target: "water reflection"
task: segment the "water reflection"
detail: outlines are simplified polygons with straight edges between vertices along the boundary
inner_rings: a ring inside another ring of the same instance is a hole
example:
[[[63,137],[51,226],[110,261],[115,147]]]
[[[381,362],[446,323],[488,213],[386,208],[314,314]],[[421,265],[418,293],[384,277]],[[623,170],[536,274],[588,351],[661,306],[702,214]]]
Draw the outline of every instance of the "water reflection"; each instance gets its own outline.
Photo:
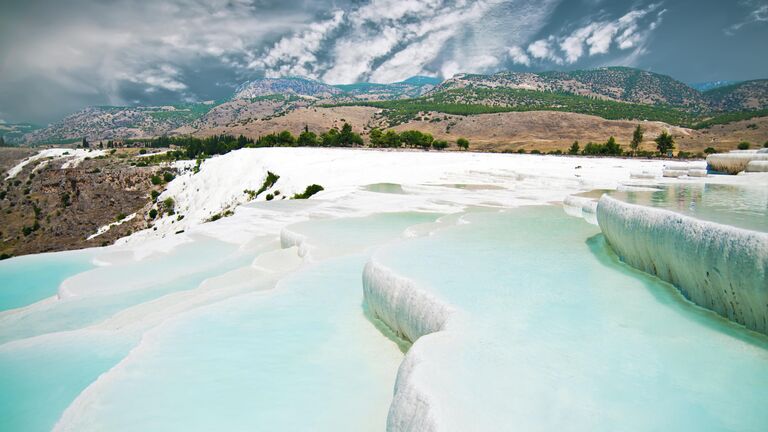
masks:
[[[663,208],[702,219],[731,225],[743,228],[768,232],[768,189],[758,186],[744,186],[713,184],[674,184],[661,186],[658,191],[612,191],[608,193],[614,197],[630,203]]]

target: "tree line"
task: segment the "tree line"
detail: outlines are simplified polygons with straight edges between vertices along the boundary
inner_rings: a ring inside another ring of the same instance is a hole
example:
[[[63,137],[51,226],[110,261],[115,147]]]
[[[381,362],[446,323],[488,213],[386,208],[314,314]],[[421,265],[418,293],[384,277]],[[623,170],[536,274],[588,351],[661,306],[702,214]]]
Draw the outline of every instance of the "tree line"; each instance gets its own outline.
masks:
[[[621,155],[633,156],[640,155],[645,156],[649,156],[648,152],[640,152],[639,149],[644,137],[644,129],[639,124],[634,130],[632,139],[629,145],[631,151],[624,151],[613,136],[610,136],[606,143],[598,143],[588,142],[582,150],[578,141],[575,141],[568,150],[568,154],[573,155],[602,156],[623,156]],[[674,138],[665,130],[654,139],[659,154],[664,155],[670,154],[674,149]]]
[[[361,135],[353,131],[352,126],[348,123],[344,123],[341,129],[333,128],[319,135],[305,127],[298,137],[288,130],[261,136],[256,139],[249,138],[242,135],[236,136],[225,134],[201,138],[189,136],[163,136],[144,142],[146,147],[161,148],[177,147],[177,150],[155,157],[161,159],[197,159],[201,157],[225,154],[231,151],[243,148],[280,147],[363,147],[365,143]],[[398,132],[391,130],[383,131],[375,127],[370,133],[370,146],[378,148],[400,148],[404,147],[443,150],[449,146],[448,141],[435,139],[431,134],[413,130]],[[464,151],[469,148],[469,141],[460,137],[455,144]]]

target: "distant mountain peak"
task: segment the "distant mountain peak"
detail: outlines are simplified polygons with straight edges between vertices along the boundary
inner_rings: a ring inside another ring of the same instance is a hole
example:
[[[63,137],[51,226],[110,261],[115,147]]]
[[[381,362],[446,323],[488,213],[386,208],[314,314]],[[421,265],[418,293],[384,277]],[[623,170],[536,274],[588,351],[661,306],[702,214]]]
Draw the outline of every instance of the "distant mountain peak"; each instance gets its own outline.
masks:
[[[247,99],[278,94],[293,94],[302,96],[317,97],[327,97],[340,94],[341,90],[333,86],[309,78],[297,76],[288,76],[280,78],[263,78],[248,81],[240,85],[236,90],[233,99]]]
[[[423,76],[418,75],[406,79],[402,81],[398,82],[398,84],[405,84],[421,86],[426,85],[431,85],[435,86],[439,84],[443,81],[442,79],[437,77]]]

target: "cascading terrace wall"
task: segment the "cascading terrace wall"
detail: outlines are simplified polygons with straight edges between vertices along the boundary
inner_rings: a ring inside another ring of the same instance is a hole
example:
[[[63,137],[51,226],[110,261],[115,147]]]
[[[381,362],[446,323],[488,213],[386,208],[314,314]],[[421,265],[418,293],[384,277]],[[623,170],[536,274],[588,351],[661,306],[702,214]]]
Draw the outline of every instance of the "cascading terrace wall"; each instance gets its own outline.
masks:
[[[687,299],[751,329],[768,335],[768,233],[746,230],[697,219],[662,209],[629,204],[604,195],[598,203],[597,218],[600,228],[613,249],[625,263],[658,277],[676,286]]]

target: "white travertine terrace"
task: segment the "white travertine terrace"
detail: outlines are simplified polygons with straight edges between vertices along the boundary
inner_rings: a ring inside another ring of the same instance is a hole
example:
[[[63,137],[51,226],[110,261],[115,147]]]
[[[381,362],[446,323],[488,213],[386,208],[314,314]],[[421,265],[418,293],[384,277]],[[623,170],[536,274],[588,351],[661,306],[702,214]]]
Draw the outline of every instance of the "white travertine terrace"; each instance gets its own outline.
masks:
[[[675,285],[688,299],[725,317],[762,333],[768,333],[768,234],[700,220],[662,209],[629,204],[604,195],[598,203],[597,218],[600,228],[615,251],[626,263]]]

